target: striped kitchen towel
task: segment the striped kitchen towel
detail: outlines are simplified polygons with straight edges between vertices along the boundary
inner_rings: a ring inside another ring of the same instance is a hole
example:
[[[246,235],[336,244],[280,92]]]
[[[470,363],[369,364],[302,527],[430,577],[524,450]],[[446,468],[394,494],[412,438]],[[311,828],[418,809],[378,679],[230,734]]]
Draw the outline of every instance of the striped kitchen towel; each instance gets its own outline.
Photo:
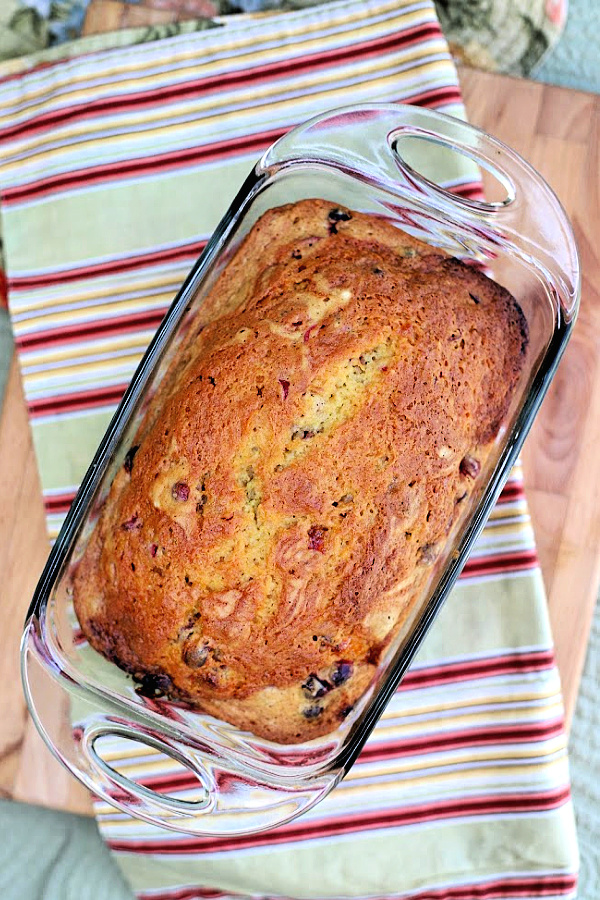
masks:
[[[78,484],[143,351],[182,280],[260,152],[286,129],[318,112],[355,101],[411,102],[463,115],[457,79],[430,0],[335,0],[327,5],[284,14],[230,17],[208,31],[36,65],[11,63],[0,83],[0,200],[11,313],[42,480],[50,533],[55,538]],[[148,826],[97,802],[98,826],[139,898],[409,898],[413,900],[574,897],[577,860],[560,692],[540,575],[519,471],[515,470],[459,582],[415,663],[349,775],[323,803],[291,824],[260,835],[230,838],[192,838]],[[186,775],[152,751],[117,741],[110,749],[114,763],[144,783],[183,796],[190,788]],[[467,195],[479,189],[468,166],[459,161],[442,174],[447,184]]]

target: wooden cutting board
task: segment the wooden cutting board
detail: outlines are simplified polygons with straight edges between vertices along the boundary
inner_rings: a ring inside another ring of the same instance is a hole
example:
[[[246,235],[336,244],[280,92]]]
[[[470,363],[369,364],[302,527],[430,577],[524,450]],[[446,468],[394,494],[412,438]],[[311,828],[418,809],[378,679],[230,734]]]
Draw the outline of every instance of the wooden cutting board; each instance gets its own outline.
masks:
[[[547,592],[568,724],[573,714],[600,577],[600,270],[596,249],[600,228],[600,97],[466,69],[460,75],[469,119],[519,151],[537,168],[555,190],[573,222],[581,254],[583,281],[581,312],[574,335],[524,450],[525,480]],[[49,754],[28,718],[20,686],[18,644],[28,604],[48,551],[40,488],[17,364],[13,361],[0,427],[0,571],[2,575],[0,653],[0,794],[73,811],[90,812],[89,796]]]

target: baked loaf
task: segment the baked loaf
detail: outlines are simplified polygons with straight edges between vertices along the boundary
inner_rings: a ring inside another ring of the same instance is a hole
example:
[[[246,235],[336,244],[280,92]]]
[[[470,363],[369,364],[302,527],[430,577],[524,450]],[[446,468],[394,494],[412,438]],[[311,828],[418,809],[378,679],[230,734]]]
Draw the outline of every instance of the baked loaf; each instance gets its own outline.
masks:
[[[144,693],[181,700],[250,732],[284,744],[305,741],[336,729],[372,682],[383,653],[414,618],[471,495],[477,491],[523,366],[527,343],[527,324],[514,298],[481,273],[416,240],[381,219],[336,207],[322,200],[308,200],[268,211],[256,224],[220,276],[188,333],[187,341],[126,456],[74,576],[74,604],[82,629],[92,646],[133,675]]]

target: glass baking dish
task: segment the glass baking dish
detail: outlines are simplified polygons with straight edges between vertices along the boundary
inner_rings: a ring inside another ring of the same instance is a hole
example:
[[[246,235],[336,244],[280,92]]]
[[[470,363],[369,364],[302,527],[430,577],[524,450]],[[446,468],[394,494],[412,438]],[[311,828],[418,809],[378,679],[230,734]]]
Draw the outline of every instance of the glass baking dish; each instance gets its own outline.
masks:
[[[29,709],[48,747],[90,790],[118,808],[148,822],[180,832],[211,835],[252,833],[289,821],[318,803],[349,770],[414,656],[434,618],[453,585],[509,473],[562,355],[576,316],[579,297],[579,264],[571,227],[555,195],[536,172],[515,153],[490,136],[458,120],[411,106],[367,104],[331,111],[289,132],[268,150],[250,174],[181,289],[148,348],[83,481],[38,584],[27,619],[22,644],[22,676]],[[352,711],[333,733],[299,744],[276,744],[162,696],[144,696],[129,676],[95,652],[82,636],[73,607],[71,579],[75,565],[93,530],[113,479],[124,462],[134,435],[210,287],[258,218],[274,206],[315,197],[353,210],[370,213],[464,261],[486,268],[516,297],[529,326],[529,349],[525,368],[479,490],[459,530],[452,535],[407,628],[398,635],[378,666],[377,674]],[[168,795],[132,780],[104,757],[103,747],[132,740],[170,757],[184,767],[196,787]],[[451,152],[466,157],[494,177],[504,193],[498,201],[487,202],[459,197],[422,172],[436,173],[436,159]]]

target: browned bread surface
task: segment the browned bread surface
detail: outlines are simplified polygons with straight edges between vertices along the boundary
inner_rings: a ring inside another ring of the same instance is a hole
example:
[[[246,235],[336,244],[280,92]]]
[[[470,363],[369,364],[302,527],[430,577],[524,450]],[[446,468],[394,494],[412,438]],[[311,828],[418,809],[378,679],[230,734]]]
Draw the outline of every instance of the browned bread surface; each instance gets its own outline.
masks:
[[[74,579],[75,609],[91,645],[141,680],[145,688],[184,699],[203,710],[261,736],[285,743],[307,740],[336,729],[371,682],[382,654],[413,612],[428,584],[435,562],[475,488],[521,372],[527,344],[527,327],[518,305],[506,291],[477,271],[413,239],[382,220],[311,200],[271,210],[258,221],[219,279],[193,327],[158,412],[143,426],[117,477]]]

